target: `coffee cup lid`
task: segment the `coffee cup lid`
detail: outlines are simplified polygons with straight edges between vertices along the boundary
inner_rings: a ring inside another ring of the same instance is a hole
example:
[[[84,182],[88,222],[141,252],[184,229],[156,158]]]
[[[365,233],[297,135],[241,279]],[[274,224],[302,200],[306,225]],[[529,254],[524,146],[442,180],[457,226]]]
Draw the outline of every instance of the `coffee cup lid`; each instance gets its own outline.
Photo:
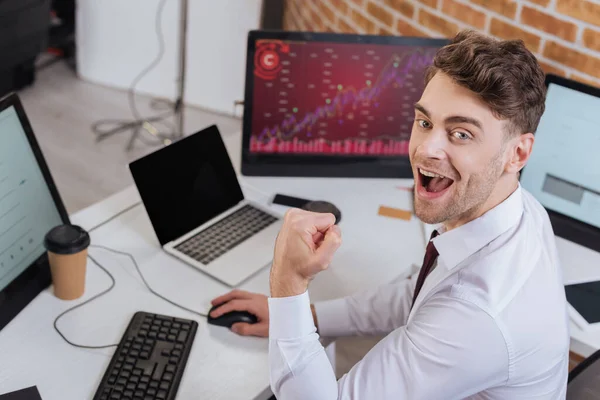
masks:
[[[45,237],[44,244],[47,250],[56,254],[75,254],[87,248],[90,243],[90,238],[88,232],[76,225],[59,225],[50,230]]]

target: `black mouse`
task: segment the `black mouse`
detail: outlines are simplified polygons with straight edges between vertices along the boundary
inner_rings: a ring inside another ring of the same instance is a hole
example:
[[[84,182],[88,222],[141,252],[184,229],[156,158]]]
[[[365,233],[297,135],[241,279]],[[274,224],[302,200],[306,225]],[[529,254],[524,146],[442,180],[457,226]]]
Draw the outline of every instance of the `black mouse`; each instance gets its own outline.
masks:
[[[256,323],[258,321],[256,316],[248,312],[244,311],[234,311],[226,313],[218,317],[214,318],[209,315],[215,309],[221,306],[223,304],[219,304],[211,308],[207,317],[207,322],[210,324],[230,328],[234,324],[240,322],[252,324]]]
[[[332,213],[335,217],[335,224],[338,224],[341,220],[341,212],[336,206],[329,202],[325,201],[310,201],[303,205],[302,209],[313,212],[326,213]]]

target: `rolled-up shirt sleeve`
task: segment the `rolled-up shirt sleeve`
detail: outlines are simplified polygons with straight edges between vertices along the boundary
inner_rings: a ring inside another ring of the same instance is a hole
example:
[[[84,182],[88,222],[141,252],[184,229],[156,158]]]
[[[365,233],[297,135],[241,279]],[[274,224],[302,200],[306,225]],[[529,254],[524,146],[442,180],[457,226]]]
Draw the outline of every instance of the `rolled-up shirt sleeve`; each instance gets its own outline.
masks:
[[[319,334],[325,337],[372,335],[386,334],[401,326],[405,325],[409,314],[416,281],[416,275],[412,278],[401,278],[395,281],[368,290],[362,291],[347,297],[315,303],[314,306],[318,324]]]
[[[450,298],[431,299],[417,310],[409,324],[396,329],[382,340],[347,374],[337,382],[332,367],[321,344],[311,315],[309,296],[307,292],[298,296],[269,299],[270,319],[269,354],[271,387],[277,398],[288,400],[346,400],[464,398],[492,386],[506,382],[508,378],[509,362],[508,346],[494,318],[475,305],[465,300]]]

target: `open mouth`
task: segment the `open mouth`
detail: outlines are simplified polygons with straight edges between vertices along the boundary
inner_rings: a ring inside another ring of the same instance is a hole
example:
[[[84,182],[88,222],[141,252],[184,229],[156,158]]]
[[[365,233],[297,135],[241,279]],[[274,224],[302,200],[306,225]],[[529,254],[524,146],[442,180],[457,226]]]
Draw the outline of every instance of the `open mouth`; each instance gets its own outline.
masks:
[[[440,193],[444,191],[450,187],[454,182],[454,180],[445,176],[429,171],[420,168],[418,169],[419,175],[420,185],[424,188],[426,192],[431,193]]]

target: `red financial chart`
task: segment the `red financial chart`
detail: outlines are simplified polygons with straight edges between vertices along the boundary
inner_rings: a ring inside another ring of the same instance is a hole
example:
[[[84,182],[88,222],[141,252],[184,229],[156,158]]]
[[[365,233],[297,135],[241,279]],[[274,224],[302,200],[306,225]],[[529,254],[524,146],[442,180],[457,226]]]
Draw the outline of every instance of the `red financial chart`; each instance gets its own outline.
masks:
[[[254,91],[250,148],[251,153],[280,154],[284,153],[358,156],[363,155],[392,156],[407,155],[414,114],[414,103],[419,100],[424,86],[423,78],[426,67],[431,64],[437,48],[367,44],[358,44],[261,40],[257,44],[254,60]]]

